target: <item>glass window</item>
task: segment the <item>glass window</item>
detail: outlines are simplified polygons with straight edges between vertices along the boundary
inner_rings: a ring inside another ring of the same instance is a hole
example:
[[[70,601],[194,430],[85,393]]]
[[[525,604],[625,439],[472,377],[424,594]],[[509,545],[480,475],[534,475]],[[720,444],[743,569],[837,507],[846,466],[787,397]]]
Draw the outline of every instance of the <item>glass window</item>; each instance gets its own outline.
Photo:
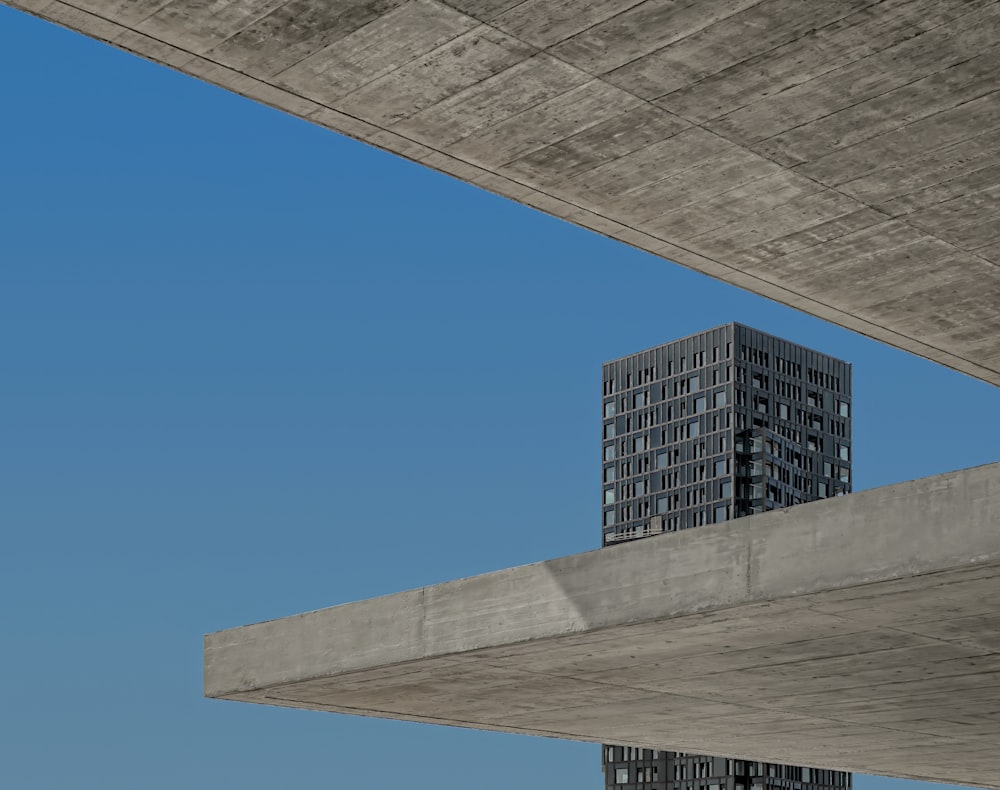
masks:
[[[645,481],[640,480],[635,483],[635,496],[641,496],[645,495],[646,491],[646,486]]]
[[[699,376],[693,376],[688,378],[688,388],[691,393],[699,389]]]
[[[849,460],[849,446],[840,444],[842,445],[838,445],[838,456],[843,460]]]
[[[698,436],[700,432],[699,422],[696,420],[688,423],[687,429],[688,427],[687,435],[689,438]]]
[[[646,449],[646,436],[638,436],[633,439],[633,447],[632,445],[633,452],[639,452]]]
[[[604,417],[610,417],[614,416],[615,412],[615,406],[614,401],[609,401],[604,404]]]
[[[668,498],[665,496],[656,498],[656,514],[661,515],[667,513],[668,509]]]
[[[612,526],[615,522],[615,515],[613,509],[604,512],[604,526]]]
[[[615,784],[624,784],[628,783],[628,779],[629,771],[627,767],[622,768],[615,768]]]
[[[720,523],[729,519],[729,505],[722,505],[716,507],[714,511],[714,523]]]
[[[613,443],[612,444],[606,445],[604,449],[604,460],[615,460],[615,447]]]
[[[657,469],[665,469],[668,465],[668,455],[666,451],[662,451],[656,454],[655,464]]]
[[[607,483],[613,482],[615,479],[615,470],[614,466],[604,467],[604,482]]]
[[[849,417],[850,407],[848,402],[838,400],[837,405],[837,410],[839,415],[843,417]]]
[[[728,472],[728,459],[720,459],[715,461],[714,468],[714,473],[716,477],[724,475]]]
[[[717,408],[722,407],[726,405],[726,394],[725,390],[721,390],[723,391],[716,392],[714,396],[714,406]]]
[[[700,396],[695,399],[694,404],[694,413],[701,413],[705,411],[707,404],[707,400],[705,396]]]
[[[615,434],[615,423],[609,423],[604,425],[604,438],[609,439],[614,438]]]
[[[613,504],[615,500],[615,493],[613,488],[609,488],[604,490],[604,504]]]
[[[720,484],[720,498],[729,498],[732,493],[732,484],[730,480],[726,480]]]
[[[640,392],[633,395],[633,408],[638,408],[647,404],[647,396],[645,392]]]

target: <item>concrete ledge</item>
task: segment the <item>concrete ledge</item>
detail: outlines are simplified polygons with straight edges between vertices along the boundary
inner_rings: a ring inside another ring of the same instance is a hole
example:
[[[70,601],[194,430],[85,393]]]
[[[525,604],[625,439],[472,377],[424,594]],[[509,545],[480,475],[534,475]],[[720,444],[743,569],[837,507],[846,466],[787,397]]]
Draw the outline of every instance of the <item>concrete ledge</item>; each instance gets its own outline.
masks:
[[[592,741],[718,754],[1000,789],[1000,476],[999,463],[729,522],[212,634],[205,639],[205,694],[210,697]]]
[[[288,0],[141,0],[0,0],[15,8],[401,156],[656,255],[1000,386],[1000,111],[995,44],[1000,4],[978,0],[809,2],[758,0],[675,4],[649,0],[580,0],[567,15],[565,3],[509,0],[342,0],[307,3],[308,13]]]

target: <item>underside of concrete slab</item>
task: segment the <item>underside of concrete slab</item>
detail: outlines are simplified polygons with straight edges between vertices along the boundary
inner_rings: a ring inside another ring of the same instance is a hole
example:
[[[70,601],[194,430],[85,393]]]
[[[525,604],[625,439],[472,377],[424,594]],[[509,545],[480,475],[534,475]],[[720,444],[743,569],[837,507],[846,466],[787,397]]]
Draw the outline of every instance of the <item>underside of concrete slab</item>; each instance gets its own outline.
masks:
[[[1000,789],[1000,463],[517,568],[211,634],[205,641],[205,694],[217,698],[581,740],[674,749]]]
[[[723,280],[993,383],[1000,384],[1000,50],[997,0],[579,0],[3,0],[8,4]]]

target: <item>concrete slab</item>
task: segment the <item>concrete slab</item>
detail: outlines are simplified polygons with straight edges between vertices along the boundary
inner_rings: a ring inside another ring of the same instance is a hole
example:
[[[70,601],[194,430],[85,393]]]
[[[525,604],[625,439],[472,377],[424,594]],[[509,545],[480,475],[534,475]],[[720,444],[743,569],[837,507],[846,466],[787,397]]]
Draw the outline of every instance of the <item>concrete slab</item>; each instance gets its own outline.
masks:
[[[1,0],[7,4],[325,126],[699,271],[991,382],[1000,385],[1000,84],[1000,4],[995,0],[576,0]]]
[[[573,739],[683,750],[1000,789],[1000,485],[999,463],[728,522],[212,634],[205,638],[205,693],[208,697]]]

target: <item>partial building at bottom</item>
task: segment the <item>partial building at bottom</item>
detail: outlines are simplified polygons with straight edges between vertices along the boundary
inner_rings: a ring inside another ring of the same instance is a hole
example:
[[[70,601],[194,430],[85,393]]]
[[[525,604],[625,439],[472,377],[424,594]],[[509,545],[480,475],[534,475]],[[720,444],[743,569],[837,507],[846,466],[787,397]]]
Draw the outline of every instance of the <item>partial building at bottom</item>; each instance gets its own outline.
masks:
[[[732,323],[603,364],[602,542],[604,546],[705,525],[851,492],[851,369],[848,363],[747,327]],[[851,774],[843,772],[669,751],[605,745],[602,753],[606,790],[850,790]]]
[[[664,788],[668,790],[804,790],[850,790],[852,775],[847,772],[751,761],[680,752],[605,745],[603,759],[606,787],[610,790],[627,790],[631,788]]]

